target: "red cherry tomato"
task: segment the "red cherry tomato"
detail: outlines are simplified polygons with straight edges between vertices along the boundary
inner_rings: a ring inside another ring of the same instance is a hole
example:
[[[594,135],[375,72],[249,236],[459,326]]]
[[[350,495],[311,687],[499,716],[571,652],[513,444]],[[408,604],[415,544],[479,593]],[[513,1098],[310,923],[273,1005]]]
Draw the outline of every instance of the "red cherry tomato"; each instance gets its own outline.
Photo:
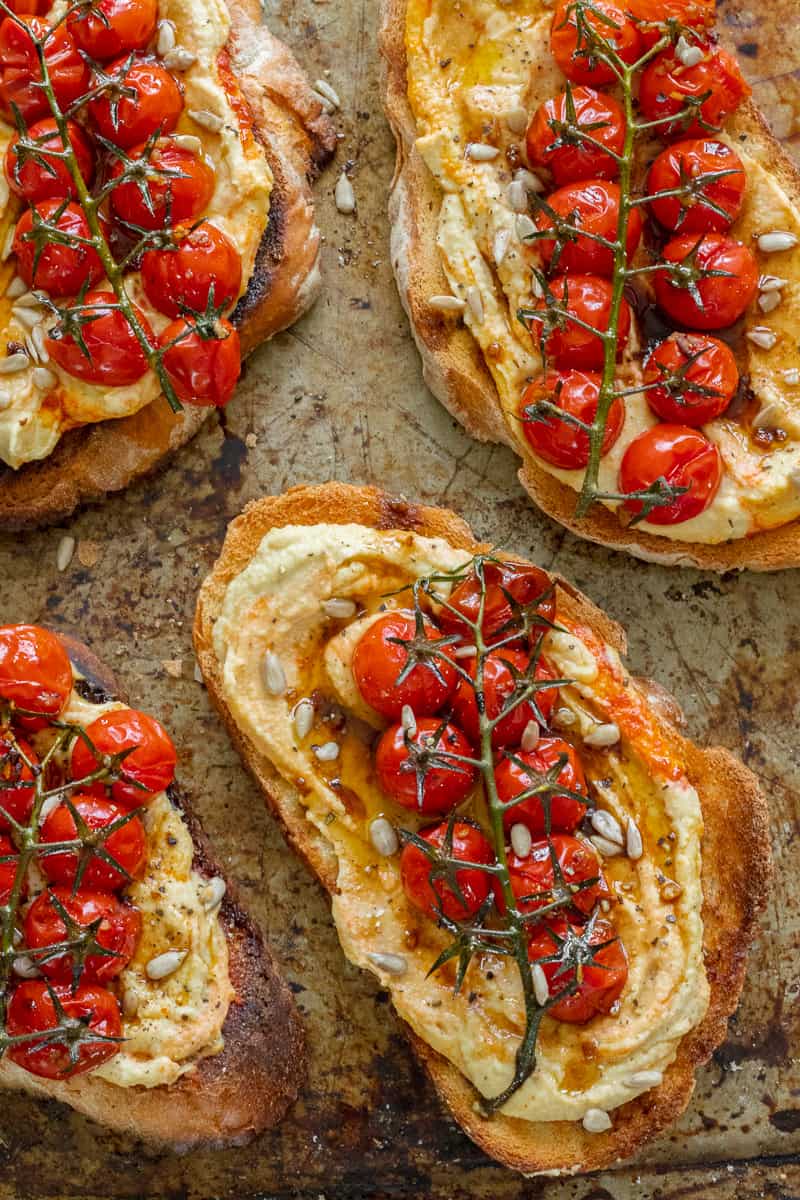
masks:
[[[454,724],[443,725],[437,717],[417,718],[415,733],[408,738],[412,746],[406,746],[405,732],[401,724],[393,725],[383,734],[376,749],[375,766],[381,786],[388,796],[404,807],[426,815],[443,815],[448,813],[468,796],[475,784],[477,773],[473,766],[448,759],[448,754],[474,758],[474,749],[462,731]]]
[[[91,954],[86,957],[80,977],[81,982],[106,982],[118,976],[133,956],[141,929],[141,917],[138,910],[112,895],[80,888],[74,896],[69,886],[57,886],[40,893],[29,909],[24,921],[24,939],[26,946],[35,950],[53,946],[68,940],[67,927],[58,906],[64,909],[72,920],[84,927],[100,922],[93,939],[111,955]],[[66,953],[44,960],[38,955],[34,958],[44,975],[69,981],[73,978],[73,954]]]
[[[679,196],[666,196],[650,201],[649,211],[665,228],[682,233],[701,233],[727,230],[741,212],[746,186],[746,178],[740,158],[731,148],[719,141],[701,138],[682,141],[668,147],[654,160],[648,175],[647,190],[650,195],[678,190],[684,193]],[[713,175],[723,176],[712,180]]]
[[[612,69],[596,51],[604,49],[612,49],[625,63],[632,64],[640,58],[642,53],[642,42],[637,26],[623,7],[619,7],[610,0],[596,0],[579,15],[574,0],[561,0],[553,17],[550,42],[551,50],[559,68],[572,82],[600,86],[616,82],[617,77]]]
[[[577,984],[577,989],[548,1008],[549,1016],[564,1022],[584,1024],[597,1015],[610,1012],[624,989],[628,974],[628,964],[624,947],[611,924],[599,919],[592,926],[582,927],[557,916],[544,925],[534,926],[529,941],[529,960],[540,964],[550,987],[551,996],[557,996]],[[579,964],[568,966],[576,957]]]
[[[175,78],[162,65],[147,59],[135,59],[126,70],[127,55],[106,67],[106,74],[115,75],[119,72],[119,87],[113,87],[89,103],[88,112],[99,133],[110,142],[127,150],[147,141],[150,136],[158,131],[165,135],[175,129],[183,107],[182,90]],[[122,89],[135,91],[135,97],[126,95]]]
[[[34,1075],[50,1079],[67,1079],[97,1067],[117,1053],[118,1045],[116,1041],[87,1041],[78,1046],[76,1062],[71,1061],[70,1048],[65,1041],[40,1039],[12,1046],[7,1052],[12,1061]],[[68,984],[56,985],[53,989],[67,1017],[85,1024],[90,1032],[100,1038],[120,1038],[122,1030],[119,1006],[113,994],[105,988],[88,983],[80,984],[74,993]],[[45,1032],[59,1026],[59,1020],[48,986],[40,980],[27,980],[20,983],[13,992],[7,1013],[7,1032],[12,1037]]]
[[[213,304],[217,309],[234,304],[240,292],[242,275],[241,257],[229,238],[206,220],[187,233],[174,250],[150,250],[143,255],[141,268],[144,290],[151,303],[161,312],[173,317],[179,317],[186,307],[197,312],[205,312],[213,289]]]
[[[599,856],[590,843],[569,835],[555,834],[548,840],[535,842],[528,856],[523,859],[512,853],[508,858],[511,884],[521,912],[531,912],[559,901],[566,901],[585,915],[589,915],[599,900],[610,896],[610,891],[603,875]],[[559,871],[554,870],[554,858]]]
[[[48,199],[77,198],[77,188],[63,160],[56,156],[63,152],[63,143],[54,118],[38,121],[28,129],[27,140],[37,144],[36,156],[19,150],[20,140],[18,136],[10,142],[5,157],[5,175],[11,190],[33,205]],[[86,185],[91,185],[94,172],[94,156],[91,146],[80,125],[73,121],[68,121],[67,126],[69,141]]]
[[[19,860],[14,846],[9,837],[4,834],[0,834],[0,858],[8,861],[0,861],[0,905],[7,905],[12,892]]]
[[[171,323],[163,331],[159,339],[161,347],[166,347],[162,362],[181,402],[202,406],[223,407],[231,399],[241,372],[241,348],[238,332],[226,319],[218,318],[213,327],[221,336],[205,338],[193,323],[182,318]]]
[[[96,250],[75,240],[68,244],[48,239],[37,259],[36,225],[33,214],[54,226],[63,235],[72,239],[87,239],[91,237],[91,230],[81,207],[73,202],[65,204],[55,198],[41,202],[24,212],[17,225],[12,249],[17,258],[17,269],[29,288],[42,288],[52,296],[58,297],[75,295],[87,281],[90,287],[105,274]]]
[[[149,207],[136,180],[118,184],[111,193],[111,205],[118,219],[132,226],[152,230],[190,223],[206,209],[214,192],[216,172],[209,161],[184,148],[173,140],[166,138],[158,142],[150,157],[146,186],[150,201]],[[119,177],[124,169],[120,161],[112,168],[112,177]],[[132,158],[140,158],[145,147],[137,146],[129,152]]]
[[[138,816],[130,816],[123,807],[101,797],[77,793],[72,798],[73,806],[91,831],[102,830],[126,816],[127,820],[106,837],[100,839],[97,848],[103,849],[116,863],[116,868],[93,852],[80,883],[84,888],[114,891],[126,886],[130,879],[140,874],[146,864],[147,850],[144,827]],[[42,827],[40,841],[44,843],[59,843],[74,840],[78,837],[76,823],[67,805],[62,803],[48,815]],[[39,861],[42,869],[52,883],[74,884],[78,866],[78,852],[66,851],[40,855]]]
[[[524,768],[505,758],[497,767],[495,773],[498,796],[504,804],[543,782],[542,778],[563,759],[564,764],[557,777],[557,784],[581,795],[586,795],[586,782],[582,766],[574,749],[560,738],[541,738],[534,751],[514,753],[514,757],[524,764]],[[503,817],[504,826],[507,831],[517,823],[525,824],[536,838],[547,833],[545,807],[548,793],[544,793],[544,804],[541,794],[532,796],[505,810]],[[584,816],[586,803],[557,791],[550,793],[550,831],[573,832]]]
[[[589,436],[584,430],[553,415],[532,418],[526,415],[537,403],[548,402],[586,424],[593,423],[597,412],[601,377],[596,373],[566,370],[561,372],[551,371],[530,383],[521,399],[521,412],[524,433],[534,453],[549,463],[567,470],[586,467],[589,457]],[[624,424],[625,412],[623,401],[617,397],[610,406],[602,446],[602,455],[606,454],[616,442]]]
[[[501,563],[487,562],[483,565],[485,595],[482,623],[482,633],[487,644],[509,637],[516,628],[522,628],[519,613],[515,611],[514,604],[525,610],[531,610],[541,621],[537,620],[532,631],[534,638],[555,619],[556,605],[554,585],[545,571],[533,565],[508,560]],[[481,584],[473,569],[453,590],[448,601],[449,607],[443,607],[438,616],[442,627],[449,632],[457,632],[469,639],[472,635],[469,625],[459,619],[459,615],[476,624],[480,612]]]
[[[716,0],[629,0],[627,8],[637,22],[645,51],[653,47],[669,29],[667,22],[671,20],[702,33],[710,32],[713,28],[716,16]]]
[[[555,216],[542,209],[535,219],[539,231],[555,228],[559,219],[568,222],[569,227],[577,232],[574,241],[569,234],[561,237],[540,239],[535,243],[547,267],[562,272],[612,276],[614,269],[614,252],[594,238],[600,237],[609,242],[616,241],[619,216],[619,188],[617,184],[598,179],[566,185],[550,195],[545,203]],[[640,243],[644,222],[638,208],[632,208],[629,214],[627,240],[627,258],[629,262]]]
[[[604,345],[598,334],[608,331],[611,311],[612,286],[609,280],[593,275],[562,275],[552,280],[549,286],[554,299],[568,314],[546,336],[546,353],[552,364],[560,368],[567,367],[590,370],[602,368],[604,358]],[[618,323],[618,355],[622,352],[629,336],[631,317],[628,302],[622,299]],[[543,321],[534,314],[530,319],[531,334],[538,343],[542,335]],[[544,296],[536,304],[536,310],[544,311],[549,307]],[[576,324],[576,319],[590,326],[594,333]]]
[[[78,7],[69,14],[67,21],[68,27],[80,47],[95,61],[104,62],[132,51],[143,50],[155,32],[158,12],[157,0],[94,0],[90,9]]]
[[[642,115],[645,120],[664,122],[656,127],[658,133],[665,138],[678,136],[703,137],[722,125],[726,117],[732,114],[751,93],[751,89],[742,76],[736,59],[726,51],[718,47],[708,44],[701,46],[705,56],[698,64],[686,67],[673,49],[664,50],[646,67],[641,76],[639,98]],[[666,120],[673,115],[678,119],[672,121]]]
[[[493,888],[492,875],[479,870],[466,868],[457,870],[455,877],[461,898],[444,879],[430,877],[436,866],[420,848],[409,842],[402,851],[400,863],[401,880],[407,899],[433,921],[439,920],[440,911],[449,919],[462,921],[475,915]],[[495,857],[491,844],[482,832],[473,825],[464,821],[455,821],[453,825],[452,843],[449,858],[487,865],[494,863]],[[449,823],[444,822],[421,831],[419,836],[441,855]]]
[[[645,363],[644,381],[649,387],[645,394],[652,410],[665,422],[695,427],[703,425],[721,415],[727,408],[737,391],[739,375],[735,359],[728,345],[705,334],[676,333],[661,342],[652,352]]]
[[[50,0],[6,0],[7,7],[13,12],[18,15],[42,15],[46,13],[51,6]]]
[[[668,267],[653,274],[657,304],[675,323],[700,330],[715,330],[731,326],[742,316],[757,293],[759,272],[753,253],[748,247],[724,234],[708,233],[699,238],[694,235],[680,235],[669,241],[661,253]],[[723,275],[706,275],[708,271],[725,273]],[[689,289],[693,283],[697,293]]]
[[[486,715],[491,719],[497,718],[518,686],[512,669],[522,675],[529,669],[530,657],[528,653],[508,647],[489,653],[484,664],[483,690]],[[493,730],[492,743],[495,748],[518,746],[528,723],[548,724],[558,699],[558,688],[546,687],[535,692],[531,698],[518,705],[499,721]],[[476,747],[480,742],[479,717],[474,686],[461,679],[453,700],[453,717]],[[547,662],[540,656],[534,670],[534,680],[544,683],[557,677]],[[476,671],[475,658],[461,664],[474,680]],[[523,679],[519,684],[520,692],[526,685]]]
[[[89,71],[79,52],[72,36],[62,23],[49,31],[48,22],[37,16],[25,16],[21,18],[29,28],[23,29],[12,17],[6,17],[0,24],[0,104],[5,111],[10,113],[14,104],[27,124],[50,115],[50,106],[45,92],[41,86],[41,73],[37,51],[33,38],[44,39],[44,52],[51,84],[62,111],[67,110],[73,102],[89,90]]]
[[[116,297],[112,292],[92,291],[85,296],[83,304],[94,309],[99,315],[82,326],[82,334],[89,359],[70,333],[59,337],[54,332],[47,336],[46,343],[49,354],[61,367],[76,378],[107,387],[127,386],[138,381],[148,369],[148,360],[124,314],[116,308]],[[134,305],[135,313],[149,340],[155,342],[154,334],[143,312]]]
[[[659,478],[664,478],[669,485],[687,489],[671,503],[653,508],[646,520],[655,525],[669,525],[681,523],[702,513],[713,502],[722,478],[722,460],[718,448],[698,430],[679,425],[659,424],[649,429],[633,440],[627,448],[620,465],[619,479],[620,491],[626,493],[645,490]],[[639,500],[626,502],[624,507],[631,514],[638,515],[644,506]]]
[[[0,626],[0,697],[20,709],[50,717],[58,716],[64,707],[72,689],[73,677],[69,658],[63,645],[56,635],[38,626],[20,624]]]
[[[614,179],[619,173],[619,165],[613,154],[621,155],[624,147],[625,119],[622,108],[614,98],[588,87],[575,86],[572,90],[572,102],[574,106],[574,119],[570,120],[568,97],[562,94],[543,103],[533,116],[527,130],[526,148],[530,166],[550,169],[557,186],[588,179]],[[590,144],[575,133],[575,129],[582,130],[600,146]]]
[[[430,715],[438,711],[453,693],[456,683],[456,672],[453,666],[439,655],[424,658],[416,663],[402,682],[397,682],[410,660],[407,646],[398,644],[398,640],[407,642],[416,639],[414,612],[399,610],[386,613],[368,628],[357,643],[353,658],[353,673],[361,696],[367,704],[387,719],[399,719],[404,705],[409,705],[417,717]],[[433,623],[426,618],[423,623],[423,639],[434,647],[442,639]],[[441,653],[450,654],[445,645]]]
[[[147,714],[133,709],[119,709],[106,712],[88,726],[85,732],[99,754],[112,756],[131,749],[123,760],[120,768],[124,778],[112,785],[111,794],[114,801],[127,808],[137,808],[148,803],[157,794],[165,790],[173,782],[177,757],[173,742],[160,722]],[[74,780],[80,780],[97,770],[99,763],[86,744],[79,736],[74,743],[71,760],[71,775]]]
[[[0,794],[0,810],[6,813],[19,824],[26,824],[29,819],[33,804],[34,794],[34,774],[28,763],[36,766],[39,760],[33,748],[22,738],[0,734]],[[0,813],[0,830],[7,831],[10,827],[8,820]]]

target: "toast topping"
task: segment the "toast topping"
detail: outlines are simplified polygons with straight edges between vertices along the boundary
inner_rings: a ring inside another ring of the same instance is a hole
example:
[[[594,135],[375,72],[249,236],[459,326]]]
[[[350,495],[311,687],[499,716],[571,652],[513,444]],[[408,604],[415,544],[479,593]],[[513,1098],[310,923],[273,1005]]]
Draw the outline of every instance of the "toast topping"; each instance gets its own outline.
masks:
[[[612,1113],[669,1068],[681,1037],[703,1018],[709,997],[702,952],[701,815],[676,743],[623,669],[614,651],[574,620],[544,571],[488,555],[472,560],[443,542],[402,532],[324,525],[273,529],[244,570],[229,582],[213,634],[225,703],[243,734],[296,792],[309,820],[309,843],[331,846],[338,862],[332,909],[345,952],[352,961],[376,972],[414,1032],[467,1076],[481,1095],[483,1108],[531,1120],[582,1120],[595,1109]],[[287,691],[277,696],[266,685],[259,665],[267,651],[281,658]],[[314,720],[301,733],[292,714],[311,696]],[[352,600],[352,616],[328,616],[327,599]],[[614,736],[592,746],[590,733],[614,726]],[[321,761],[318,750],[334,744],[337,757]],[[681,892],[665,899],[662,887],[671,879]],[[609,850],[606,858],[592,845],[592,836]]]

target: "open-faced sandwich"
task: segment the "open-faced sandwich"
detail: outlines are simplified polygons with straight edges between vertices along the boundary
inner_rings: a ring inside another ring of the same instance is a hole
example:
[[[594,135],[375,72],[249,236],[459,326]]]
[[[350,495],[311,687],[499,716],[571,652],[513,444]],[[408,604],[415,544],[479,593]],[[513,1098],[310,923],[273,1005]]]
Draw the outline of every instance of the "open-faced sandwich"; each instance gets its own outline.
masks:
[[[311,182],[335,150],[328,100],[310,88],[292,54],[266,29],[258,0],[75,0],[14,0],[0,4],[0,150],[5,166],[0,198],[0,528],[15,528],[63,518],[79,503],[125,486],[191,437],[212,408],[231,399],[243,356],[298,317],[316,297],[319,281],[319,234],[314,222]]]
[[[542,509],[580,535],[651,560],[708,567],[769,569],[800,565],[800,176],[754,106],[736,60],[715,40],[715,0],[535,0],[524,5],[513,0],[386,0],[382,45],[386,66],[386,107],[398,144],[398,168],[390,202],[393,265],[432,390],[475,437],[508,443],[522,457],[521,481]]]
[[[481,547],[455,514],[390,498],[372,489],[329,484],[255,502],[230,526],[221,556],[201,589],[195,625],[196,649],[209,692],[292,844],[329,891],[337,930],[348,959],[373,972],[388,991],[422,1062],[460,1124],[490,1155],[524,1172],[576,1172],[602,1167],[630,1154],[682,1112],[693,1091],[695,1070],[720,1042],[741,990],[746,958],[770,872],[766,806],[753,775],[724,749],[699,749],[679,733],[679,710],[662,691],[627,674],[622,631],[572,587],[531,564]]]
[[[187,804],[173,784],[177,751],[158,720],[121,702],[116,681],[81,643],[35,625],[0,626],[0,1085],[62,1101],[113,1129],[181,1148],[243,1141],[280,1119],[297,1094],[304,1068],[302,1028],[294,1002],[257,930],[238,906]]]

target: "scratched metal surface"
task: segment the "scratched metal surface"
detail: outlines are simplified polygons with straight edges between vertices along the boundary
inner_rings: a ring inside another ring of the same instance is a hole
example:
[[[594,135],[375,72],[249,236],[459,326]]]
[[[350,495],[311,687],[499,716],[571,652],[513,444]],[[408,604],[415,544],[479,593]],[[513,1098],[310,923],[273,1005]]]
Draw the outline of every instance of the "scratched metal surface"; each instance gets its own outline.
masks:
[[[316,78],[325,69],[342,96],[340,164],[351,160],[359,213],[340,217],[331,206],[332,175],[324,181],[320,218],[326,234],[325,293],[310,317],[255,356],[224,426],[214,422],[157,477],[60,528],[0,542],[0,619],[44,621],[79,631],[114,665],[135,698],[166,720],[181,749],[183,781],[291,980],[307,1024],[310,1060],[309,1086],[282,1126],[246,1149],[180,1158],[149,1153],[56,1105],[3,1097],[0,1125],[0,1197],[301,1197],[305,1200],[400,1196],[455,1200],[468,1196],[585,1200],[711,1196],[715,1200],[800,1197],[800,904],[796,881],[800,872],[798,720],[800,660],[799,576],[719,578],[649,567],[574,540],[535,511],[521,494],[511,453],[471,443],[428,395],[390,276],[384,207],[394,148],[379,109],[374,3],[279,1],[269,15]],[[524,1181],[489,1162],[448,1120],[408,1051],[381,990],[342,959],[321,892],[284,846],[193,676],[190,628],[197,584],[217,554],[227,522],[250,498],[300,482],[333,477],[373,483],[458,509],[482,536],[556,567],[629,628],[631,667],[668,685],[685,708],[693,736],[716,739],[741,754],[763,778],[772,808],[777,887],[752,959],[745,996],[726,1043],[699,1077],[695,1100],[672,1133],[650,1146],[633,1167],[584,1181]],[[800,148],[800,11],[797,0],[726,0],[721,20],[780,133]],[[63,575],[56,570],[56,549],[66,529],[78,539],[78,552]]]

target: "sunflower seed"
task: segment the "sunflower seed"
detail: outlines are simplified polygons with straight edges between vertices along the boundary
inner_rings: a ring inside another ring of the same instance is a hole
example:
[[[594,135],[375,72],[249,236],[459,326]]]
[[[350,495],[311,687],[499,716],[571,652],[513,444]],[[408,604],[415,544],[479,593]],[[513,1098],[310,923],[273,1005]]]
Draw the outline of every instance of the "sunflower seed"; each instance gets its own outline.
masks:
[[[197,55],[183,47],[176,47],[164,55],[162,62],[168,70],[183,72],[189,69],[197,60]],[[214,114],[208,114],[210,117]],[[200,120],[198,123],[203,124]]]
[[[34,961],[27,955],[19,955],[13,961],[13,969],[15,973],[23,978],[30,979],[36,978],[40,976],[40,972],[38,967]]]
[[[33,291],[26,291],[15,300],[15,307],[33,309],[37,309],[41,307],[41,301],[39,296]]]
[[[453,657],[457,659],[474,657],[476,654],[476,646],[473,644],[458,646],[453,652]]]
[[[678,40],[675,49],[676,55],[685,67],[692,67],[697,65],[703,60],[704,54],[700,47],[691,45],[682,34]]]
[[[625,1081],[625,1085],[631,1089],[650,1088],[659,1086],[663,1081],[663,1072],[654,1068],[653,1070],[642,1070],[634,1073]]]
[[[514,212],[521,213],[525,213],[528,207],[528,193],[523,183],[518,180],[513,180],[507,187],[506,194],[509,205]]]
[[[35,368],[32,373],[32,380],[35,386],[41,390],[48,390],[54,387],[57,382],[57,377],[54,372],[43,366]]]
[[[343,172],[339,177],[336,184],[334,194],[335,204],[338,211],[343,214],[347,215],[354,214],[356,207],[356,200],[354,190],[351,182],[347,175]]]
[[[203,109],[198,110],[188,110],[188,116],[202,127],[212,132],[218,133],[224,128],[224,122],[223,118],[209,110]]]
[[[527,826],[521,823],[516,823],[511,827],[510,836],[511,845],[515,855],[520,858],[525,858],[530,854],[532,843],[532,836],[530,831]]]
[[[46,344],[46,339],[45,330],[43,324],[39,322],[32,330],[30,335],[31,341],[36,351],[36,356],[41,364],[46,364],[49,360],[50,356]]]
[[[783,300],[780,291],[776,290],[762,292],[758,297],[758,306],[761,311],[766,314],[771,312],[778,308]]]
[[[219,906],[225,895],[227,887],[226,882],[222,877],[216,876],[208,880],[203,890],[202,902],[205,910],[210,911]]]
[[[536,231],[536,226],[531,218],[525,212],[517,215],[515,224],[517,237],[522,241],[532,236]]]
[[[582,1125],[585,1130],[590,1133],[600,1133],[606,1131],[612,1127],[612,1123],[608,1113],[604,1110],[597,1108],[589,1108],[582,1119]]]
[[[334,110],[341,107],[341,101],[337,92],[326,80],[319,78],[314,83],[314,89],[324,97],[330,104]]]
[[[11,395],[0,390],[0,411],[4,411],[10,407],[12,400]]]
[[[627,821],[626,836],[626,848],[627,856],[633,860],[637,860],[641,858],[643,854],[643,842],[641,834],[638,827],[631,817]]]
[[[616,818],[606,810],[596,809],[591,814],[590,820],[593,827],[601,837],[614,843],[619,847],[623,846],[624,839],[622,829]]]
[[[293,719],[296,733],[299,738],[303,739],[308,736],[312,728],[315,714],[314,706],[311,700],[307,698],[302,698],[295,706],[293,713]]]
[[[477,324],[481,324],[484,319],[484,308],[482,298],[479,290],[475,285],[471,285],[467,288],[466,295],[466,301],[472,315]]]
[[[169,950],[149,960],[144,968],[148,978],[155,981],[163,979],[174,973],[182,964],[187,956],[189,950]]]
[[[399,848],[399,841],[397,833],[389,820],[384,817],[378,817],[369,824],[369,839],[374,849],[382,856],[389,857],[395,854]]]
[[[25,369],[30,365],[30,361],[27,355],[22,352],[15,352],[4,359],[0,359],[0,375],[13,374]]]
[[[325,614],[330,617],[336,619],[346,619],[355,615],[357,606],[353,600],[345,598],[330,598],[322,603],[322,608]]]
[[[622,844],[618,844],[600,835],[591,835],[590,840],[600,854],[606,858],[618,855],[623,852]]]
[[[506,255],[511,235],[511,231],[506,228],[501,228],[495,235],[493,242],[493,255],[495,264],[499,267],[502,263]]]
[[[390,953],[368,953],[367,958],[380,969],[389,974],[399,976],[405,974],[408,968],[407,960],[404,956]]]
[[[12,255],[16,227],[12,224],[8,231],[5,239],[3,243],[2,252],[0,252],[0,260],[5,261]]]
[[[195,135],[183,134],[175,134],[172,138],[173,143],[188,152],[195,154],[199,156],[203,153],[203,145],[201,139]]]
[[[607,748],[620,742],[620,731],[618,725],[612,722],[597,725],[587,734],[583,738],[584,744],[594,748]]]
[[[549,985],[544,971],[542,967],[539,963],[533,963],[531,970],[534,993],[537,1004],[543,1007],[548,1001],[550,996]]]
[[[74,537],[70,535],[64,535],[61,539],[58,546],[56,556],[56,563],[58,571],[63,572],[69,565],[72,559],[76,545],[76,541]]]
[[[262,666],[264,683],[267,690],[271,695],[278,696],[283,695],[287,688],[287,682],[284,670],[280,659],[273,651],[267,650],[264,655]]]
[[[800,384],[800,369],[796,368],[791,368],[786,370],[782,371],[782,375],[785,382],[791,386],[794,386]]]
[[[340,749],[339,745],[335,741],[330,741],[313,748],[316,758],[320,761],[334,761],[338,758]]]
[[[402,706],[401,715],[401,724],[404,730],[412,737],[417,733],[417,724],[415,715],[410,705],[406,704]]]
[[[500,152],[498,147],[484,143],[467,143],[465,155],[468,159],[478,162],[486,162],[494,160]]]
[[[775,345],[777,341],[777,336],[775,332],[767,327],[759,326],[747,331],[746,336],[751,342],[760,348],[766,350],[771,350]]]
[[[38,308],[34,309],[25,307],[18,307],[15,305],[12,309],[12,315],[17,321],[21,325],[30,330],[40,321],[41,315]]]
[[[762,292],[781,290],[789,281],[784,278],[769,274],[760,276],[758,283],[759,290]]]
[[[33,339],[30,334],[24,334],[24,343],[28,357],[34,363],[40,363],[39,351]]]
[[[5,295],[10,299],[14,299],[21,296],[27,292],[27,285],[23,279],[19,276],[14,276],[11,280],[6,290]]]
[[[526,132],[528,121],[528,114],[527,109],[520,105],[513,108],[506,113],[505,118],[507,126],[511,132],[520,135]]]
[[[556,712],[553,719],[554,723],[562,727],[570,727],[574,725],[576,721],[576,716],[571,710],[565,707],[561,707]]]
[[[46,798],[43,803],[40,810],[39,821],[40,826],[43,824],[49,814],[61,804],[63,797],[59,792],[54,795]],[[57,556],[57,566],[59,570],[65,569],[60,566],[60,560]],[[73,543],[74,550],[74,539],[70,539]]]
[[[525,168],[521,168],[514,172],[514,181],[521,182],[527,191],[537,193],[544,191],[544,185],[537,175]]]
[[[796,247],[800,241],[797,235],[791,232],[781,231],[772,231],[759,236],[757,241],[758,248],[764,253],[770,253],[787,251]]]
[[[139,1001],[137,994],[133,990],[128,988],[123,990],[122,997],[122,1008],[123,1016],[130,1018],[135,1017],[138,1011]]]
[[[463,313],[466,306],[465,301],[454,296],[450,295],[434,295],[429,298],[428,303],[430,307],[438,311],[444,312]]]
[[[165,19],[160,21],[158,25],[158,33],[156,45],[156,51],[159,57],[163,57],[176,46],[176,26],[170,21]]]
[[[523,751],[528,752],[533,751],[536,747],[539,741],[540,733],[538,723],[534,720],[530,720],[525,727],[523,731],[520,744]]]

